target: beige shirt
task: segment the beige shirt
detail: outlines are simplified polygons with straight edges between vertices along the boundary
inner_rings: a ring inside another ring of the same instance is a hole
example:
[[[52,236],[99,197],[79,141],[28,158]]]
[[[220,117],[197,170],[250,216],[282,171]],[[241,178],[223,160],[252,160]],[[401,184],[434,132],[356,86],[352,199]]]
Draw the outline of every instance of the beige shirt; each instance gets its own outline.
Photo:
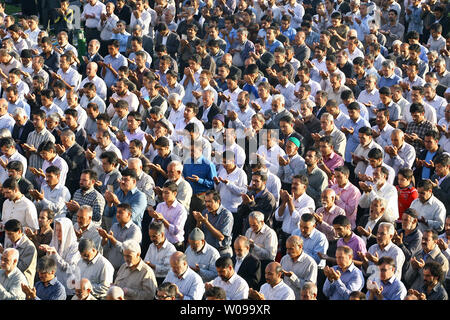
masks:
[[[124,263],[119,269],[117,273],[114,285],[118,286],[122,288],[127,288],[125,295],[125,300],[153,300],[156,292],[157,284],[155,276],[153,269],[149,266],[141,259],[136,268],[133,270]]]

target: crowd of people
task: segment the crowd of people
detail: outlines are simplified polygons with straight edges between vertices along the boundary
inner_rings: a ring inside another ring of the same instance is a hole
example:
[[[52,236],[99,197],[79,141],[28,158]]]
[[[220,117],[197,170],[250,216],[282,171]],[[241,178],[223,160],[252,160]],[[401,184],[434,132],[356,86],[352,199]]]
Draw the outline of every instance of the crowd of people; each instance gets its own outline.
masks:
[[[1,240],[0,300],[213,300],[447,300],[450,287],[449,259],[450,225],[450,79],[448,2],[436,0],[303,0],[140,0],[26,1],[20,15],[5,15],[5,4],[0,2],[0,184]]]

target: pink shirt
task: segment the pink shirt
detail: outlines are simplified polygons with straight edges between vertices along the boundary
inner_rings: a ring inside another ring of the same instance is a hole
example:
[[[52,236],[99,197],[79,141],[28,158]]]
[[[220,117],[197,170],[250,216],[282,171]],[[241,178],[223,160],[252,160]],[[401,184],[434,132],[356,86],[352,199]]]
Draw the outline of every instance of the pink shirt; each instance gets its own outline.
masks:
[[[337,183],[331,186],[331,189],[333,189],[339,197],[335,202],[336,205],[344,209],[345,213],[347,217],[351,222],[352,230],[356,227],[356,216],[358,204],[361,194],[357,187],[349,182],[342,188],[340,188]]]
[[[326,166],[330,169],[332,173],[334,173],[334,169],[340,166],[344,166],[344,162],[343,158],[336,153],[332,151],[331,155],[330,155],[329,159],[327,159],[324,157],[323,156],[323,161]],[[329,179],[329,185],[333,184],[335,183],[335,179],[333,178],[331,179]]]
[[[325,210],[324,206],[316,210],[316,213],[321,213],[323,216],[323,220],[321,224],[318,224],[317,229],[326,235],[326,236],[329,242],[330,241],[337,240],[338,238],[335,233],[335,231],[333,227],[333,221],[337,216],[341,215],[345,215],[345,211],[341,207],[334,205],[329,212],[325,211]]]

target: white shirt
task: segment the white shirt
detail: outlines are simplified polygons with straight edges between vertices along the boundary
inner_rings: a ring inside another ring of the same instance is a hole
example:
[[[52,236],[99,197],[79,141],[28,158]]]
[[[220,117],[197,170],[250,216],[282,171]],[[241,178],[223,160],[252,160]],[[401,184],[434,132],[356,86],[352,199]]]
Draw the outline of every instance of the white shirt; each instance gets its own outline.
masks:
[[[145,262],[149,261],[156,266],[154,270],[155,274],[155,277],[160,277],[158,278],[166,277],[170,269],[170,258],[173,253],[177,251],[174,246],[174,245],[168,242],[167,237],[159,250],[152,242],[150,245],[145,256],[144,260]]]
[[[398,205],[398,196],[397,189],[392,185],[387,182],[378,190],[376,190],[376,186],[372,186],[373,190],[369,193],[364,192],[359,201],[359,205],[363,208],[369,208],[371,203],[375,198],[380,197],[385,199],[387,203],[386,210],[384,216],[387,220],[392,222],[399,218]]]
[[[103,79],[96,75],[96,76],[93,77],[93,79],[89,79],[89,77],[84,78],[80,84],[80,88],[83,88],[84,84],[90,82],[91,82],[95,85],[96,89],[96,92],[99,97],[104,100],[106,99],[107,87]]]
[[[276,209],[275,214],[275,219],[278,221],[283,221],[282,228],[283,232],[290,234],[297,228],[300,221],[301,215],[305,213],[310,213],[311,211],[315,211],[315,203],[313,199],[304,192],[300,197],[294,199],[294,210],[291,215],[288,205],[284,210],[284,214],[280,216],[279,212],[279,208]]]
[[[77,90],[80,88],[81,76],[76,70],[71,67],[69,67],[65,73],[61,68],[59,68],[58,73],[62,78],[67,83],[75,89],[73,90]]]
[[[150,24],[152,20],[151,14],[147,11],[144,10],[141,14],[139,19],[138,20],[135,16],[133,12],[131,15],[130,24],[130,29],[132,29],[137,25],[141,26],[142,28],[142,34],[144,35],[148,35],[149,33]]]
[[[25,175],[27,168],[27,159],[17,151],[15,153],[8,158],[4,155],[0,157],[3,161],[9,163],[13,161],[18,161],[22,163],[23,167],[22,177],[25,177]],[[9,178],[9,176],[7,170],[1,166],[0,167],[0,184],[3,184],[5,180]]]
[[[98,25],[97,28],[100,32],[101,30],[100,36],[101,40],[105,40],[104,41],[112,39],[113,34],[112,30],[117,27],[116,26],[116,25],[119,20],[119,19],[114,13],[104,21],[100,20]]]
[[[348,48],[344,49],[348,54],[348,60],[351,62],[357,57],[365,58],[363,53],[360,49],[356,47],[354,51],[351,54]]]
[[[381,166],[386,168],[389,171],[388,182],[389,183],[393,185],[394,183],[394,179],[396,175],[396,173],[394,169],[388,165],[384,163],[382,163]],[[364,174],[369,176],[372,177],[373,177],[373,173],[374,169],[371,165],[368,165]]]
[[[266,165],[270,172],[276,175],[278,173],[279,165],[278,156],[284,156],[285,154],[284,150],[277,144],[279,143],[275,143],[270,149],[267,149],[266,145],[262,144],[258,149],[256,153],[260,155],[264,158]]]
[[[4,224],[11,219],[15,219],[21,222],[22,226],[31,228],[33,230],[38,230],[39,228],[37,211],[35,206],[31,200],[22,195],[20,199],[14,202],[8,199],[4,202],[2,212],[2,216],[1,223]]]
[[[273,288],[270,284],[266,283],[261,286],[260,293],[264,295],[265,300],[295,300],[295,295],[293,290],[282,280],[277,284]]]
[[[97,28],[98,24],[99,23],[101,14],[106,12],[105,8],[106,8],[105,4],[99,1],[97,1],[93,7],[90,3],[85,4],[81,17],[81,21],[85,21],[85,26],[88,28]],[[95,18],[90,18],[86,19],[86,15],[93,15],[91,14],[95,15]]]
[[[441,97],[436,94],[434,98],[430,101],[426,99],[424,101],[433,107],[436,111],[437,119],[440,119],[445,118],[445,109],[447,105],[447,100],[442,97]]]
[[[111,96],[118,101],[121,100],[125,100],[128,104],[128,108],[129,112],[136,111],[138,110],[139,105],[139,101],[137,97],[133,92],[127,91],[125,95],[124,96],[120,96],[116,93],[115,93]],[[112,117],[114,115],[115,111],[114,106],[110,103],[108,107],[107,108],[107,112],[108,116]]]
[[[424,100],[420,103],[423,105],[425,113],[424,115],[426,120],[430,121],[431,123],[436,124],[437,122],[437,114],[436,109],[431,106]],[[407,121],[408,123],[413,121],[409,108],[412,104],[409,104],[405,111],[405,114],[403,115],[403,119]]]
[[[220,287],[226,292],[226,296],[227,300],[242,300],[248,298],[249,287],[246,281],[235,272],[234,272],[233,276],[226,282],[219,277],[217,277],[212,281],[212,285]]]
[[[423,223],[419,222],[418,226],[420,231],[423,232],[427,229],[431,228],[437,231],[438,233],[443,230],[444,226],[444,222],[446,217],[446,211],[445,207],[442,202],[432,195],[430,199],[424,203],[421,202],[419,198],[415,199],[411,204],[410,207],[416,210],[419,216],[419,218],[424,217],[429,226],[427,226]]]
[[[367,92],[366,90],[361,91],[357,99],[357,101],[363,104],[370,103],[372,104],[372,106],[367,108],[369,112],[369,119],[373,119],[377,117],[376,116],[373,111],[373,108],[377,108],[376,107],[381,101],[379,97],[379,93],[378,89],[374,88],[371,92]]]
[[[221,199],[221,203],[223,207],[229,210],[233,213],[237,212],[238,206],[242,203],[242,199],[241,194],[246,193],[247,189],[247,176],[243,169],[236,167],[229,175],[223,166],[221,166],[218,172],[217,176],[229,181],[227,184],[221,182],[214,185],[215,189],[219,191]]]
[[[236,263],[234,267],[236,273],[238,273],[241,265],[242,265],[242,263],[247,256],[249,254],[245,254],[247,255],[240,257],[236,255]]]
[[[271,110],[272,98],[272,96],[270,96],[265,100],[267,101],[264,101],[260,98],[256,99],[255,102],[256,103],[261,107],[261,111],[259,112],[265,113],[269,110]]]

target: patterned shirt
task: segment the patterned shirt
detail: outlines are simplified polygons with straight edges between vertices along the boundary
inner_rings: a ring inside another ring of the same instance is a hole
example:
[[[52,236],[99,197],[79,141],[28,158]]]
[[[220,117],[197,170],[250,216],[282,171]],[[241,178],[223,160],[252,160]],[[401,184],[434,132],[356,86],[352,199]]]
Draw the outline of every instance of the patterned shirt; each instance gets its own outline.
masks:
[[[408,134],[416,133],[419,138],[423,140],[425,138],[425,134],[429,131],[432,130],[436,130],[436,128],[434,124],[427,120],[424,120],[419,123],[418,123],[414,121],[408,123],[405,133]],[[423,143],[420,142],[416,140],[410,143],[415,149],[417,155],[420,152],[423,147]]]

